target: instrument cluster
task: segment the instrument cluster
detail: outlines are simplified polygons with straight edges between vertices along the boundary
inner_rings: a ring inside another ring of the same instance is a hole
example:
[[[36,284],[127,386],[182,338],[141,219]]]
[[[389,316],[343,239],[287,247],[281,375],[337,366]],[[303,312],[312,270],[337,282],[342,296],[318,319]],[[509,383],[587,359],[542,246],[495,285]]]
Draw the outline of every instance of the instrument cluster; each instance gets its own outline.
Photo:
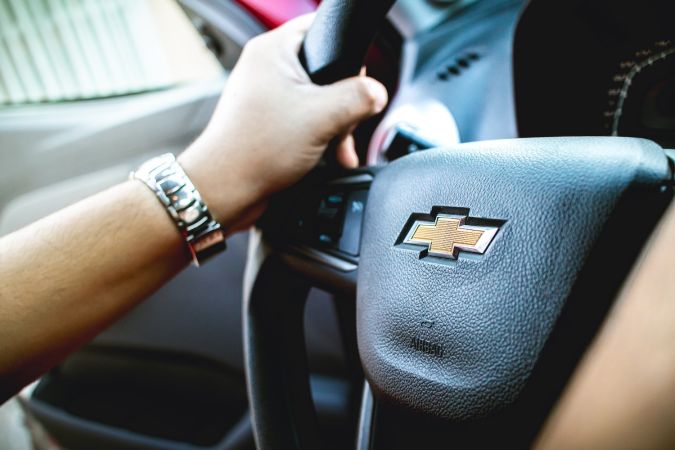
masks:
[[[640,137],[653,140],[665,147],[675,148],[675,30],[672,26],[672,3],[667,0],[653,0],[642,2],[623,0],[533,0],[525,10],[518,24],[514,45],[514,72],[518,127],[521,136],[600,135]]]

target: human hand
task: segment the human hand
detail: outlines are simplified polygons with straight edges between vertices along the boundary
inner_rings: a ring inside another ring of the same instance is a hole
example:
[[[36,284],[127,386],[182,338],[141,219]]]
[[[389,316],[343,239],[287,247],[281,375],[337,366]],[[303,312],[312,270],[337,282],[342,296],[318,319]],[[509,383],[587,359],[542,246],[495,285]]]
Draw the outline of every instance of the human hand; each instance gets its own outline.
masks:
[[[272,31],[256,37],[246,45],[237,64],[231,73],[218,105],[207,128],[192,146],[179,157],[179,161],[196,185],[215,217],[230,231],[253,222],[263,210],[267,196],[297,182],[317,164],[329,142],[338,135],[337,160],[347,168],[359,165],[350,132],[359,122],[382,111],[387,102],[387,91],[381,83],[365,76],[357,76],[326,86],[313,84],[299,62],[297,55],[304,35],[314,16],[307,14]]]

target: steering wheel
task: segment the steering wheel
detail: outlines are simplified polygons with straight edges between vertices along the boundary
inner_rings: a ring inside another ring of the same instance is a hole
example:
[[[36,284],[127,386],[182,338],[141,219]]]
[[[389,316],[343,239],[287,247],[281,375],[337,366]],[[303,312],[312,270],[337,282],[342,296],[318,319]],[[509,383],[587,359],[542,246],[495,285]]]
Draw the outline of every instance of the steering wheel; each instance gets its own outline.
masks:
[[[244,318],[245,366],[255,439],[260,449],[324,449],[311,400],[303,332],[303,310],[309,287],[316,286],[340,295],[340,301],[355,304],[358,350],[365,380],[356,448],[523,447],[530,445],[600,324],[645,241],[673,197],[673,173],[665,152],[657,144],[643,139],[608,137],[561,137],[478,142],[413,153],[386,166],[341,172],[320,168],[274,201],[252,235],[245,281]],[[391,4],[391,0],[323,0],[299,56],[314,81],[324,84],[357,73],[368,47]]]

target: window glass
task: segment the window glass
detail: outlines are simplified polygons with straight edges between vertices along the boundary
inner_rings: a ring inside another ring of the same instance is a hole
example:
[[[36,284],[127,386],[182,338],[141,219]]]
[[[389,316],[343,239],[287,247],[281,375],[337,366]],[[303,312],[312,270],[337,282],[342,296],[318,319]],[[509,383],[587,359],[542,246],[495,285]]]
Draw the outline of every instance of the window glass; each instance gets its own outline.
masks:
[[[203,44],[199,36],[174,0],[0,0],[0,106],[45,102],[57,102],[92,99],[131,94],[170,87],[180,83],[217,76],[222,69]]]

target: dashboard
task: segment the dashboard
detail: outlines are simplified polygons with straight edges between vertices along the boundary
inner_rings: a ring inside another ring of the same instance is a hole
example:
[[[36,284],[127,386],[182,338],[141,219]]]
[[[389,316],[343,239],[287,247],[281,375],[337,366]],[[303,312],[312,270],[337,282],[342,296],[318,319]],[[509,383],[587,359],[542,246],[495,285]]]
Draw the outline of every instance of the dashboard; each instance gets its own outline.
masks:
[[[397,54],[398,76],[388,111],[374,130],[370,128],[366,162],[370,165],[390,160],[425,148],[472,141],[518,137],[603,135],[641,137],[653,140],[667,148],[675,148],[675,29],[672,25],[671,2],[667,0],[648,0],[640,2],[625,0],[468,0],[460,1],[398,0],[389,16],[392,27],[402,37],[400,55]]]
[[[517,19],[524,2],[520,0],[505,0],[441,2],[402,0],[396,3],[389,17],[391,22],[404,38],[401,51],[398,88],[390,103],[387,113],[373,134],[368,151],[367,161],[369,165],[393,159],[423,148],[452,145],[460,142],[517,137],[511,66],[513,36]],[[388,151],[392,143],[397,143],[397,148]]]

